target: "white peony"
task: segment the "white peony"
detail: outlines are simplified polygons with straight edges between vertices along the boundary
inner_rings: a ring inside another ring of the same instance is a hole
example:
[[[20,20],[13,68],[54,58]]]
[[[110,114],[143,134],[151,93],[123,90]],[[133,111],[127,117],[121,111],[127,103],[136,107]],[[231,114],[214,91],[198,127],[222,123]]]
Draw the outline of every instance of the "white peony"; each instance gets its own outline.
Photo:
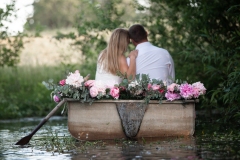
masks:
[[[66,84],[67,84],[71,85],[77,88],[82,86],[82,82],[84,81],[83,77],[81,76],[78,70],[76,70],[75,73],[70,72],[69,75],[68,77],[67,75]]]
[[[131,84],[130,82],[128,86],[131,87],[135,87],[140,84],[136,81],[132,81]]]

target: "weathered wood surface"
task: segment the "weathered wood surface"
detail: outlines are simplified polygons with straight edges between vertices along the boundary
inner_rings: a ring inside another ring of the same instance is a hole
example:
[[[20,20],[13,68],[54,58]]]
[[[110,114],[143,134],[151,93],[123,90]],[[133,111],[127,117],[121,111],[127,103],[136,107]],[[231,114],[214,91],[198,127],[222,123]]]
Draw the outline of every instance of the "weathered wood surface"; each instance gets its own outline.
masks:
[[[136,100],[100,100],[93,102],[91,106],[87,103],[82,103],[78,101],[71,99],[66,99],[68,106],[68,128],[71,135],[77,139],[82,140],[90,140],[113,139],[126,138],[120,117],[117,108],[117,104],[124,103],[138,103],[144,101]],[[195,100],[188,100],[183,103],[183,101],[175,101],[171,102],[167,101],[163,101],[161,105],[156,101],[151,101],[148,105],[139,128],[139,130],[136,136],[132,135],[136,138],[147,137],[155,137],[178,136],[186,136],[194,134],[195,126]]]

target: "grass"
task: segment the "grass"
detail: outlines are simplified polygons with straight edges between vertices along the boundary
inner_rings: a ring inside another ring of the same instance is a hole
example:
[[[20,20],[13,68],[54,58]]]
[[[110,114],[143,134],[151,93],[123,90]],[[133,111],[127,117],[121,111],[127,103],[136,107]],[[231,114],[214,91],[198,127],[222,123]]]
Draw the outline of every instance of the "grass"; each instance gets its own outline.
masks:
[[[48,30],[41,33],[41,37],[25,37],[24,49],[20,52],[20,63],[15,67],[4,67],[0,68],[0,119],[11,119],[24,117],[45,116],[49,113],[56,104],[52,100],[50,96],[51,91],[47,90],[43,84],[42,86],[42,81],[46,81],[52,79],[56,82],[64,78],[69,71],[74,72],[77,68],[83,76],[84,76],[90,73],[92,78],[94,78],[95,72],[95,65],[84,64],[84,55],[78,49],[71,45],[73,41],[65,39],[59,41],[53,38],[56,34],[57,30]],[[59,112],[56,114],[60,114],[60,110]]]
[[[43,116],[50,112],[56,104],[52,100],[50,96],[51,91],[47,90],[41,81],[46,81],[52,78],[56,82],[66,77],[67,71],[74,71],[79,68],[81,74],[83,74],[83,76],[91,71],[87,69],[83,69],[84,66],[77,64],[63,64],[58,66],[20,66],[12,68],[13,67],[8,67],[0,68],[0,72],[2,76],[0,76],[0,108],[1,110],[0,115],[1,119],[8,119],[24,117]]]

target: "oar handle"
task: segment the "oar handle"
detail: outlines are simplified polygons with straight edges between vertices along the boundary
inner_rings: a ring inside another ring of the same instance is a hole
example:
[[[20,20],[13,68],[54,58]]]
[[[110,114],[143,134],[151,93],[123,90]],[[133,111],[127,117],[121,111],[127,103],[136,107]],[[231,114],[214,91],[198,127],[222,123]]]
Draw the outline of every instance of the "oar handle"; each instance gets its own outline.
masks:
[[[62,100],[62,101],[58,103],[52,111],[44,118],[32,132],[30,135],[34,135],[39,129],[40,127],[41,129],[41,126],[45,124],[52,115],[59,109],[62,105],[63,104],[65,103],[65,99]]]

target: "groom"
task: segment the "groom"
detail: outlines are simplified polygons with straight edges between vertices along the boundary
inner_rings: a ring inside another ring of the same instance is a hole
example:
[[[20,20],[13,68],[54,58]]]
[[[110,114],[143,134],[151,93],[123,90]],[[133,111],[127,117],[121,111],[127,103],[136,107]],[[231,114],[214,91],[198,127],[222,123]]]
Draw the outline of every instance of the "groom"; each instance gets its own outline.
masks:
[[[174,82],[175,76],[174,63],[172,58],[168,51],[162,48],[157,47],[148,42],[147,33],[142,25],[136,24],[129,28],[129,33],[131,41],[134,46],[136,46],[136,50],[138,50],[138,56],[136,60],[136,74],[148,74],[151,79],[157,79],[165,81],[168,83]],[[128,57],[127,59],[128,65],[130,60]]]

